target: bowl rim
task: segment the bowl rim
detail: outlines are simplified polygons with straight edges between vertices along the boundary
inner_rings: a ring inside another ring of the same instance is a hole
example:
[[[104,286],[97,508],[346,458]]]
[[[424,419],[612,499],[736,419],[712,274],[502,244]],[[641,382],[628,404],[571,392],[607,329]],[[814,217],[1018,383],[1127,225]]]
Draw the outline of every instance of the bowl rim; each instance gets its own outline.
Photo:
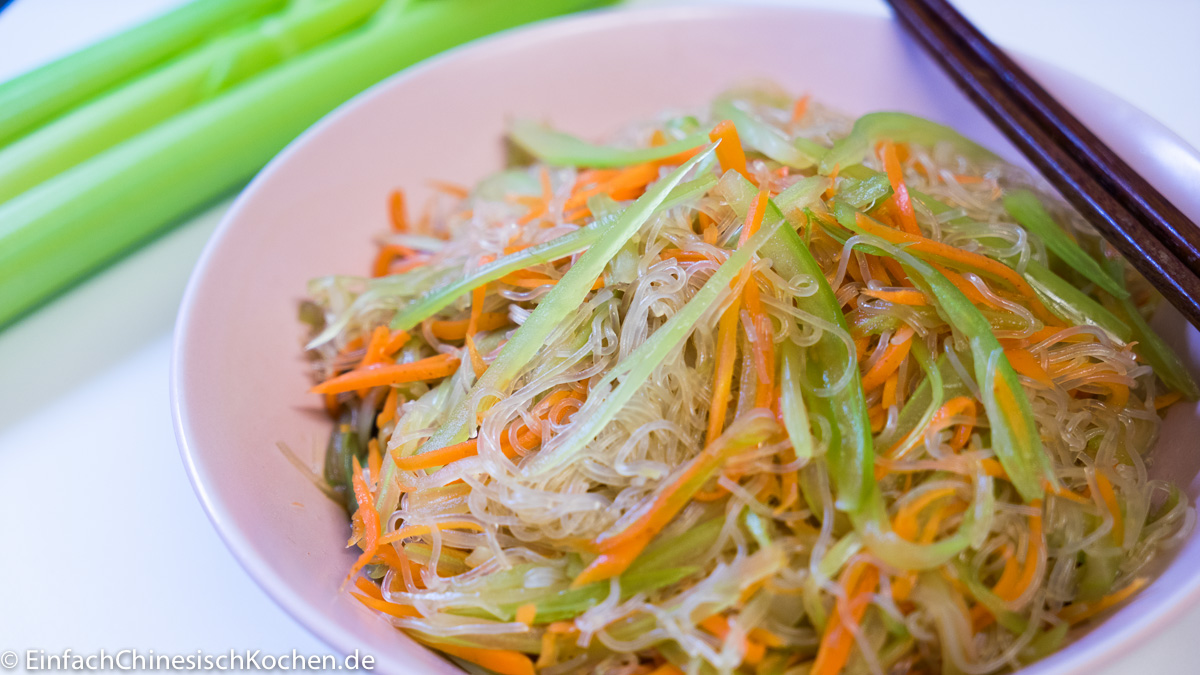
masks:
[[[680,5],[594,9],[514,27],[453,47],[383,79],[335,108],[295,138],[260,170],[239,193],[207,241],[187,282],[175,323],[169,377],[170,406],[174,433],[189,481],[215,531],[241,567],[286,614],[320,640],[344,655],[361,651],[361,642],[348,630],[293,592],[272,570],[270,562],[257,553],[234,518],[206,487],[208,479],[201,450],[190,445],[188,431],[190,424],[186,390],[181,374],[189,348],[190,325],[194,322],[193,299],[204,280],[209,264],[226,232],[233,227],[248,203],[255,199],[259,187],[314,138],[359,107],[367,105],[381,93],[449,63],[490,53],[501,55],[535,40],[564,40],[573,34],[619,29],[633,22],[657,22],[681,19],[713,19],[750,13],[775,13],[796,16],[821,16],[867,22],[891,22],[890,17],[852,11],[784,6],[753,1],[749,4]],[[1118,628],[1109,640],[1088,650],[1060,650],[1020,670],[1023,675],[1083,673],[1131,652],[1137,644],[1200,602],[1200,571],[1196,571],[1168,597],[1160,600],[1158,611],[1141,614]],[[1142,123],[1147,130],[1168,141],[1200,164],[1200,153],[1179,136],[1133,104],[1081,76],[1047,62],[1011,51],[1016,60],[1082,88],[1090,95],[1103,97]],[[372,654],[381,673],[402,670],[400,663],[389,654]]]

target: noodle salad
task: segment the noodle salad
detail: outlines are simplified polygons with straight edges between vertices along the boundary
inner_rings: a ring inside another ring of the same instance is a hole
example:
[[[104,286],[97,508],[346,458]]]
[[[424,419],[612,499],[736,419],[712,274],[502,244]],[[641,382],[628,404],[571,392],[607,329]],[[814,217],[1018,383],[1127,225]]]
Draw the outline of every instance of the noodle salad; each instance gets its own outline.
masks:
[[[1128,599],[1148,582],[1148,564],[1188,534],[1196,515],[1177,485],[1148,478],[1146,465],[1165,407],[1200,393],[1181,362],[1145,322],[1156,294],[1084,221],[1031,177],[949,128],[910,115],[884,112],[853,119],[761,84],[724,93],[705,109],[632,126],[601,146],[526,120],[511,125],[512,164],[469,188],[435,182],[437,197],[415,218],[397,191],[370,277],[329,276],[311,281],[301,310],[316,387],[335,422],[319,486],[352,514],[350,544],[361,551],[346,580],[351,593],[394,626],[473,673],[833,675],[837,673],[990,673],[1014,670],[1061,647],[1073,627]]]

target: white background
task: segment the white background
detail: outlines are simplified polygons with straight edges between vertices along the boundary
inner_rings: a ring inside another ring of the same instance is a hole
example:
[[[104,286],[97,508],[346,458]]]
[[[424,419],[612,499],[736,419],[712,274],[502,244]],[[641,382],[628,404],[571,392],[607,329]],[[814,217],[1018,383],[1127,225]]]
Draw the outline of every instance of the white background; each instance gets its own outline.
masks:
[[[188,222],[0,334],[0,649],[91,652],[127,648],[169,653],[255,648],[268,653],[325,653],[328,649],[282,612],[245,575],[222,544],[198,505],[179,461],[168,409],[167,378],[173,321],[188,274],[225,207],[220,205]],[[1200,6],[1196,0],[957,0],[956,4],[997,42],[1063,67],[1104,86],[1154,116],[1194,146],[1200,146]],[[0,15],[0,81],[168,8],[180,0],[18,0]],[[1200,636],[1200,607],[1103,673],[1199,672],[1193,648]],[[797,0],[794,4],[887,15],[882,0]]]

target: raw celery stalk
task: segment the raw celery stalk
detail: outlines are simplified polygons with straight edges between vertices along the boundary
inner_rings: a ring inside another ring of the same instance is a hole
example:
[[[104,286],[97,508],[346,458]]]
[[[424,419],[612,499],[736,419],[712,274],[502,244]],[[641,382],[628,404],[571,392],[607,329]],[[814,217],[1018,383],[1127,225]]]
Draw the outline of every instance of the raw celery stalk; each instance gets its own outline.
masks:
[[[184,216],[242,184],[301,131],[342,102],[399,69],[466,40],[529,21],[600,4],[604,0],[541,0],[516,4],[498,0],[419,0],[411,4],[390,0],[365,25],[297,57],[96,156],[0,206],[0,320],[3,326],[33,306]]]
[[[286,0],[197,0],[145,23],[6,82],[0,85],[0,148],[22,134],[119,82],[190,48],[208,37],[279,8]]]
[[[295,2],[283,11],[247,24],[140,76],[71,111],[0,150],[0,203],[5,201],[72,166],[167,119],[200,102],[213,97],[264,70],[313,47],[363,21],[378,9],[383,0],[334,0],[319,3]]]
[[[941,142],[950,143],[958,153],[976,161],[992,161],[996,159],[996,155],[950,128],[910,114],[895,112],[878,112],[864,115],[855,121],[851,133],[836,142],[820,161],[819,172],[824,175],[829,175],[835,167],[844,168],[859,164],[877,141],[885,139],[922,145],[931,147]]]

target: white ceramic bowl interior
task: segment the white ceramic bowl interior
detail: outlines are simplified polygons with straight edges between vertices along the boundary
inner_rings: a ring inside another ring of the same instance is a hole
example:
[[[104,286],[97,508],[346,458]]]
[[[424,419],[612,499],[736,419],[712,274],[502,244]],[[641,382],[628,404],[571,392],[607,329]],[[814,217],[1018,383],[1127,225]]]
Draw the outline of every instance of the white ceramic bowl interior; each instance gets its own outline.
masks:
[[[430,178],[470,183],[501,166],[505,122],[515,116],[542,118],[583,136],[596,136],[666,109],[703,105],[728,85],[765,77],[853,114],[888,109],[912,112],[946,123],[1015,159],[1016,153],[900,30],[888,20],[854,15],[769,8],[680,8],[587,14],[508,33],[455,50],[382,83],[337,110],[289,146],[242,193],[206,249],[191,281],[178,321],[171,390],[178,437],[193,484],[221,535],[248,572],[293,616],[338,650],[373,654],[382,673],[455,673],[458,669],[422,648],[337,590],[355,556],[344,547],[348,531],[345,512],[320,494],[275,448],[281,440],[318,467],[330,425],[308,388],[295,309],[308,279],[332,273],[364,274],[373,254],[372,235],[385,229],[388,191],[402,185],[420,205]],[[1200,155],[1128,104],[1068,74],[1026,60],[1033,73],[1194,219],[1200,219]],[[1030,675],[1085,673],[1176,615],[1200,593],[1200,538],[1193,534],[1155,583],[1112,617],[1062,651],[1023,671]],[[1200,456],[1193,448],[1200,429],[1195,409],[1172,408],[1153,472],[1183,482],[1195,499]],[[1173,315],[1159,319],[1170,340],[1193,358],[1200,350],[1200,337]]]

